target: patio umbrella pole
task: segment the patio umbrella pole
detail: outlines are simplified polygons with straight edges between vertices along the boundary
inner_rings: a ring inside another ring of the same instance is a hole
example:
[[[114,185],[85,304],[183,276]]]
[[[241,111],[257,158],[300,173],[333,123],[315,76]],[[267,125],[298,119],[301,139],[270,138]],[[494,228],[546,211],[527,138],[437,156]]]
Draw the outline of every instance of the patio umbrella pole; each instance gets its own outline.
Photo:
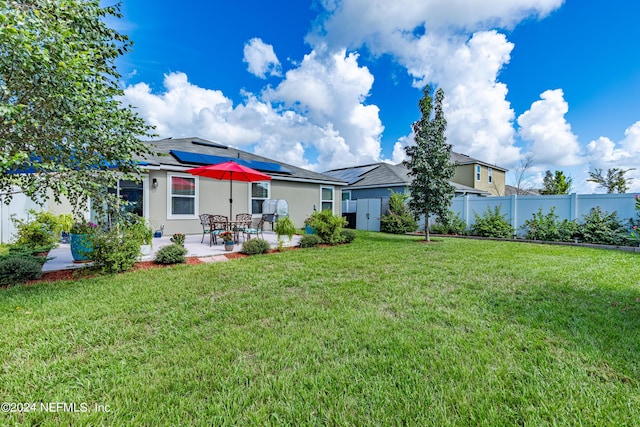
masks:
[[[230,172],[230,200],[229,198],[230,206],[229,219],[227,220],[231,221],[232,219],[232,202],[233,204],[232,196],[233,178],[233,172]]]

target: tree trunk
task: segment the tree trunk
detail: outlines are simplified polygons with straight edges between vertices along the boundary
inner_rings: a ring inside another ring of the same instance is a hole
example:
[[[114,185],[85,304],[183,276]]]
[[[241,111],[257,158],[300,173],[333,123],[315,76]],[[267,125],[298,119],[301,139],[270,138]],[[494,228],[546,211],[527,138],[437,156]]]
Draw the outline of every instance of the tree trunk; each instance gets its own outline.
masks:
[[[425,223],[424,230],[425,238],[427,242],[430,242],[429,227],[429,216],[427,213],[425,216]]]

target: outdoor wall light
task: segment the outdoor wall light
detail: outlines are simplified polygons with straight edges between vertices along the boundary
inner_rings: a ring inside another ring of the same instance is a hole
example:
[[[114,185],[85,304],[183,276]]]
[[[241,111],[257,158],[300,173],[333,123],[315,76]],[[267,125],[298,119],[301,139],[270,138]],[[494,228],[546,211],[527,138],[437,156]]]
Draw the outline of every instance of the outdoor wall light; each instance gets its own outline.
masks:
[[[152,180],[152,184],[153,188],[157,188],[159,184],[158,185],[158,181],[157,178],[153,178]]]

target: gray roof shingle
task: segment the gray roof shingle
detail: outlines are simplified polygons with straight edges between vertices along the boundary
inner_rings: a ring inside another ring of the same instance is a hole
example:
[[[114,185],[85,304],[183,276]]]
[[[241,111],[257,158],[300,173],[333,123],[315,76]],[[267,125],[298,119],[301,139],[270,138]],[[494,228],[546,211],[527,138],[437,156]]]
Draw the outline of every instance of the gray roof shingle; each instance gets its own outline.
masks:
[[[194,167],[201,166],[201,164],[184,162],[172,155],[170,151],[178,151],[215,156],[225,157],[231,160],[236,159],[273,163],[282,167],[291,173],[264,171],[269,175],[276,179],[317,182],[338,185],[345,185],[345,181],[330,175],[315,172],[251,153],[200,138],[196,137],[188,138],[170,138],[144,142],[151,145],[156,154],[143,158],[149,165],[181,167]]]

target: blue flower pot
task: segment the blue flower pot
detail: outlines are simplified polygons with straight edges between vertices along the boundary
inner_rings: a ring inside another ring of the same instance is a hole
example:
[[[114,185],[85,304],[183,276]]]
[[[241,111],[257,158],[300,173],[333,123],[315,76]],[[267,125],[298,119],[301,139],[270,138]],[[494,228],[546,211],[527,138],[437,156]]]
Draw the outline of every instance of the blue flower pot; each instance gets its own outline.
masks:
[[[314,228],[308,225],[305,225],[305,233],[308,234],[315,234],[315,232]]]
[[[71,233],[70,236],[70,246],[72,255],[74,262],[81,262],[90,261],[93,250],[92,242],[87,234],[75,234]]]

